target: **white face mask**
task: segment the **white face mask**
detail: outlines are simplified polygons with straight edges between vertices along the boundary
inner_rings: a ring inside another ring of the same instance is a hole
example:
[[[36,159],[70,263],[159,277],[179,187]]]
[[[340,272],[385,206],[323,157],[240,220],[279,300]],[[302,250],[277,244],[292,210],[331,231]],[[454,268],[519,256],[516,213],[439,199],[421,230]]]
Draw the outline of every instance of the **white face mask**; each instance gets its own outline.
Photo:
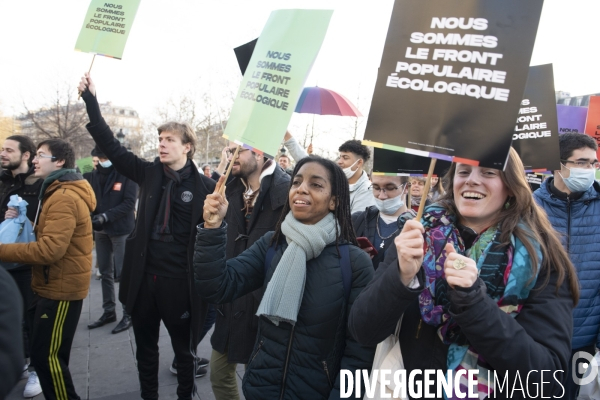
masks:
[[[394,215],[404,204],[403,198],[405,189],[407,188],[405,184],[399,196],[393,198],[389,198],[384,200],[378,199],[380,198],[375,197],[375,204],[377,208],[382,214],[389,215]]]
[[[567,178],[562,177],[562,174],[559,173],[563,179],[564,183],[571,192],[583,192],[588,190],[592,185],[595,179],[596,169],[570,168],[564,167],[570,170],[570,176]]]
[[[352,168],[353,167],[357,164],[360,159],[357,159],[352,165],[348,167],[343,169],[343,171],[347,179],[351,179],[356,173],[358,171],[358,167],[357,169],[353,171]]]
[[[112,166],[112,162],[109,160],[105,160],[107,161],[99,161],[99,165],[100,165],[104,168],[110,168],[108,167]]]

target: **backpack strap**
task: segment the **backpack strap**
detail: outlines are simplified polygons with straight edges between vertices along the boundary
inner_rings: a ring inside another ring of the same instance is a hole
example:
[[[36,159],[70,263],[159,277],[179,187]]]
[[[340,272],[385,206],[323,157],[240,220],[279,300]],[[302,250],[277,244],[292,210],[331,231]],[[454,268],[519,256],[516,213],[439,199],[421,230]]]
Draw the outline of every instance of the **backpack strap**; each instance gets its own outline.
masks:
[[[277,243],[273,243],[268,249],[266,254],[264,266],[264,269],[265,277],[271,265],[274,256],[276,251]]]
[[[342,276],[342,280],[346,302],[348,302],[349,297],[351,289],[352,273],[350,259],[349,248],[348,244],[339,245],[341,257],[340,262]]]
[[[342,280],[345,298],[347,303],[349,298],[351,289],[352,273],[350,259],[349,246],[348,244],[344,244],[339,246],[341,255],[340,262],[342,276]],[[270,267],[276,251],[277,244],[275,243],[268,248],[265,259],[264,268],[265,276],[268,271]]]

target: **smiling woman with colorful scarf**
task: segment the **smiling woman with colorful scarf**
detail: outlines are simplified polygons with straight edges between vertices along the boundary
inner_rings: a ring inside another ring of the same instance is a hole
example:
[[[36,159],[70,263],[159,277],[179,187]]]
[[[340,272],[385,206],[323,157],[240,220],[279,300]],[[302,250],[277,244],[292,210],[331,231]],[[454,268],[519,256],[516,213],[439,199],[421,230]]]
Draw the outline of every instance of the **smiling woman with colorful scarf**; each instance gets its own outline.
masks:
[[[414,373],[414,384],[407,383],[410,398],[424,398],[427,392],[439,399],[463,398],[471,389],[481,398],[535,398],[539,396],[561,397],[564,392],[562,381],[569,362],[572,327],[572,310],[578,299],[579,293],[574,270],[545,214],[534,202],[524,174],[523,164],[515,151],[511,149],[505,171],[454,163],[445,179],[449,183],[448,191],[433,205],[427,207],[421,221],[410,220],[411,216],[403,213],[397,221],[402,233],[395,239],[396,251],[388,251],[372,281],[356,300],[350,316],[349,327],[352,334],[361,344],[374,345],[393,335],[400,320],[399,341],[407,377]],[[459,374],[459,385],[443,391],[437,371],[449,381]],[[471,386],[465,370],[477,370]],[[425,370],[436,370],[434,375],[425,379]]]

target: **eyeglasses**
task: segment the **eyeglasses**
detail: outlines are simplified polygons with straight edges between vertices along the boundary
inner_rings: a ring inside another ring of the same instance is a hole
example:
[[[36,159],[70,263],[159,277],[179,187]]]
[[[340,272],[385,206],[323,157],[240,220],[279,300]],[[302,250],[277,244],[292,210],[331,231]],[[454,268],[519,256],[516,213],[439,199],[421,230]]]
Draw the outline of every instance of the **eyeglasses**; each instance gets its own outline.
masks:
[[[55,156],[42,154],[38,154],[33,157],[33,160],[38,160],[42,158],[45,158],[55,160],[56,158]]]
[[[392,185],[388,185],[382,188],[381,188],[378,186],[373,185],[372,188],[373,192],[375,195],[379,195],[382,191],[385,194],[394,192],[400,188],[397,186]]]
[[[237,148],[232,148],[234,149],[229,148],[226,150],[227,158],[232,158],[235,153]],[[249,150],[249,149],[244,148],[240,148],[239,153],[238,151],[238,156],[243,152]]]
[[[591,168],[596,169],[600,169],[600,162],[596,161],[589,162],[591,161],[587,160],[578,160],[574,161],[568,160],[560,160],[564,163],[568,163],[573,164],[578,168],[587,169]]]

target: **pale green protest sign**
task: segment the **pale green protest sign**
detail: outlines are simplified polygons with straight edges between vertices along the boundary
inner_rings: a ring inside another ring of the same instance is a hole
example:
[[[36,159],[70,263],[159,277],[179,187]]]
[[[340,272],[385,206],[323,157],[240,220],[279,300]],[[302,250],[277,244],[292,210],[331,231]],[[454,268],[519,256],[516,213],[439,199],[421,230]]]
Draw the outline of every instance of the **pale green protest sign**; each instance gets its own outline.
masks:
[[[259,38],[239,89],[223,136],[227,139],[243,144],[272,156],[277,153],[279,143],[284,135],[308,75],[323,42],[333,11],[329,10],[277,10],[272,12]]]
[[[121,59],[140,1],[141,0],[92,0],[87,12],[79,35],[74,50],[83,52],[92,53],[114,58]]]

